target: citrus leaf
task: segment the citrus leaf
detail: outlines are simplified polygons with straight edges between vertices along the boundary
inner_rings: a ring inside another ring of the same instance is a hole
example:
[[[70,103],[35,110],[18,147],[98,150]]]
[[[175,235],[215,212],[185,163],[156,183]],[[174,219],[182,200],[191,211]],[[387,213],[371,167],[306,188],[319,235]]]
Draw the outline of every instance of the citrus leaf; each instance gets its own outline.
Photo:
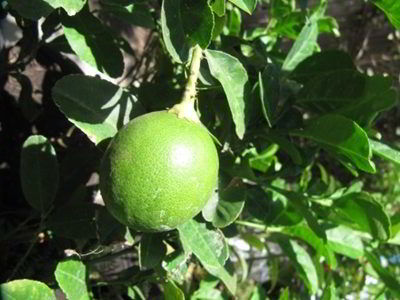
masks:
[[[229,1],[237,6],[244,11],[251,15],[254,10],[255,9],[257,4],[257,0],[229,0]]]
[[[225,15],[226,8],[225,5],[225,0],[215,0],[211,5],[213,11],[217,16],[221,17]]]
[[[142,236],[139,247],[139,264],[141,268],[146,268],[148,269],[156,267],[163,259],[167,251],[166,245],[164,243],[161,234],[153,233],[147,233]]]
[[[122,75],[124,67],[122,54],[113,37],[105,26],[94,16],[86,9],[84,9],[72,17],[67,16],[63,13],[61,16],[62,25],[65,36],[70,46],[80,59],[101,72],[105,73],[112,77],[117,77]]]
[[[154,29],[156,25],[152,16],[147,6],[137,4],[133,4],[125,6],[115,5],[110,5],[102,4],[101,11],[121,20],[125,22],[136,26],[140,26],[145,28]]]
[[[67,118],[86,134],[93,143],[97,144],[107,138],[113,137],[122,126],[129,122],[129,120],[143,113],[144,109],[134,96],[126,92],[121,88],[107,81],[92,77],[80,75],[70,75],[64,77],[56,83],[52,91],[53,99]]]
[[[55,198],[58,187],[59,177],[58,167],[55,150],[49,141],[44,136],[38,135],[31,136],[24,142],[21,153],[21,157],[20,172],[22,188],[25,198],[30,205],[41,212],[45,212],[49,209]]]
[[[396,0],[372,0],[372,2],[384,12],[392,24],[398,29],[400,29],[400,2]]]
[[[236,134],[241,139],[243,138],[245,131],[245,103],[246,91],[245,89],[248,82],[248,76],[246,70],[238,59],[224,52],[215,50],[211,50],[207,49],[205,53],[212,76],[216,78],[221,84],[226,95],[236,128]]]
[[[332,284],[327,285],[324,290],[321,300],[335,300],[339,298],[337,298],[336,289],[334,283],[330,283]]]
[[[310,294],[315,294],[318,289],[318,278],[316,269],[310,256],[307,251],[296,242],[292,240],[283,239],[279,239],[278,242],[282,250],[289,258],[293,263],[298,275],[303,281],[309,290]]]
[[[45,284],[41,282],[27,279],[20,280],[16,280],[5,283],[0,285],[0,300],[17,300],[21,299],[38,300],[55,300],[56,298],[53,291]]]
[[[318,26],[316,18],[310,18],[306,23],[302,29],[298,37],[293,45],[284,61],[282,66],[282,70],[287,71],[291,71],[295,69],[298,64],[311,55],[312,55],[316,48],[317,39],[318,35]]]
[[[364,246],[359,234],[355,231],[345,226],[340,225],[335,227],[329,226],[326,230],[327,238],[329,247],[335,252],[347,256],[351,258],[356,259],[364,255]]]
[[[162,262],[162,268],[168,272],[168,276],[174,280],[182,284],[184,280],[188,270],[187,263],[190,253],[186,252],[181,249],[179,249],[165,256]]]
[[[28,1],[14,0],[9,0],[8,2],[11,6],[14,9],[22,16],[29,19],[36,21],[42,17],[47,17],[54,9],[62,7],[70,16],[74,15],[82,9],[86,2],[86,0],[32,0]]]
[[[281,293],[279,299],[280,300],[288,300],[290,299],[289,288],[285,288]]]
[[[66,295],[68,299],[85,300],[90,298],[87,288],[86,279],[86,266],[81,262],[75,259],[70,259],[58,263],[55,272],[55,276],[58,283],[61,289]]]
[[[169,280],[165,283],[164,284],[164,300],[185,300],[185,297],[183,291],[176,285],[174,281],[170,280]]]
[[[303,240],[313,247],[319,255],[325,257],[326,261],[331,267],[332,269],[336,269],[337,265],[337,261],[334,253],[324,241],[324,240],[319,237],[309,228],[303,225],[298,225],[294,226],[285,228],[283,232],[289,235]]]
[[[400,164],[400,151],[392,148],[389,146],[385,144],[375,140],[369,139],[370,144],[372,149],[372,152],[376,155],[377,155],[394,163],[399,164]]]
[[[333,220],[342,223],[357,230],[369,233],[374,238],[381,240],[385,240],[389,239],[391,235],[390,228],[390,219],[383,209],[382,205],[372,198],[369,194],[363,193],[351,193],[335,200],[334,200],[332,208],[335,213],[336,214],[330,218]]]
[[[212,37],[212,32],[214,25],[214,19],[211,7],[208,4],[207,0],[191,0],[187,1],[179,0],[172,1],[164,0],[162,4],[161,13],[161,24],[163,39],[166,47],[173,60],[178,63],[186,63],[189,58],[189,54],[191,47],[197,44],[204,49],[209,45]]]
[[[216,231],[207,229],[205,224],[196,221],[193,219],[178,227],[180,238],[184,248],[194,253],[208,272],[222,280],[230,292],[234,295],[236,290],[236,276],[228,273],[228,271],[223,267],[228,257],[228,249],[226,241],[223,235],[220,231]]]
[[[272,127],[275,123],[277,119],[277,106],[281,96],[280,75],[277,69],[274,65],[270,64],[265,67],[264,71],[259,73],[259,78],[258,78],[260,93],[260,98],[262,106],[263,115],[268,123],[269,127]]]
[[[312,120],[304,130],[294,132],[294,134],[313,140],[326,150],[341,157],[346,158],[361,170],[371,173],[376,171],[374,164],[370,159],[372,155],[372,152],[369,143],[368,137],[364,130],[355,122],[343,116],[334,114],[328,114],[316,119]]]
[[[356,69],[351,57],[348,53],[342,51],[336,50],[329,50],[316,53],[299,63],[294,70],[290,75],[290,77],[299,82],[305,84],[311,82],[315,79],[333,72],[341,70],[356,70]]]
[[[379,258],[377,258],[375,254],[369,252],[365,252],[365,255],[371,265],[376,272],[379,276],[382,281],[384,282],[385,286],[389,288],[397,298],[400,297],[400,283],[395,274],[394,274],[386,268],[383,268],[380,263]]]

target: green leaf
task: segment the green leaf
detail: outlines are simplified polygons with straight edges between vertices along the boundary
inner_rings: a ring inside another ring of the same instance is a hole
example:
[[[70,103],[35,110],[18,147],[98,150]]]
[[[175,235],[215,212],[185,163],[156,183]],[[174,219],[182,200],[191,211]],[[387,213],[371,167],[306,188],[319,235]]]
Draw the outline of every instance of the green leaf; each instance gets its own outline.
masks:
[[[336,269],[337,265],[337,261],[334,253],[324,241],[324,240],[319,237],[309,228],[303,225],[298,225],[294,226],[285,228],[283,232],[293,237],[299,238],[306,242],[315,249],[317,253],[321,256],[325,257],[326,261],[331,267],[332,269]]]
[[[42,17],[46,17],[55,9],[59,8],[63,8],[70,16],[74,15],[82,9],[86,2],[86,0],[32,0],[28,1],[14,0],[9,0],[8,2],[14,10],[15,9],[22,17],[30,19],[36,21]]]
[[[182,284],[184,280],[188,270],[187,266],[187,262],[189,258],[190,253],[186,252],[181,249],[180,249],[171,253],[164,257],[164,259],[162,262],[162,268],[168,272],[168,276],[174,280]]]
[[[303,87],[298,96],[298,103],[320,114],[325,113],[333,113],[342,115],[354,120],[362,127],[366,127],[370,125],[377,116],[379,112],[389,109],[396,103],[397,94],[392,88],[392,81],[390,78],[381,76],[368,76],[352,69],[344,69],[330,72],[325,74],[321,74],[310,81]]]
[[[264,300],[268,299],[266,295],[266,293],[264,289],[261,285],[258,285],[254,287],[252,292],[251,297],[249,300]]]
[[[339,298],[337,298],[336,289],[334,283],[330,283],[332,284],[327,285],[324,290],[321,300],[335,300]]]
[[[398,29],[400,29],[400,2],[396,0],[372,0],[372,2],[384,12],[392,24]]]
[[[215,0],[211,5],[213,11],[217,16],[221,17],[225,15],[225,11],[226,9],[225,4],[225,0]]]
[[[387,287],[392,291],[395,296],[396,294],[396,298],[400,297],[400,283],[395,274],[394,274],[387,269],[382,267],[379,260],[376,256],[375,254],[369,252],[365,252],[365,255],[371,265],[385,285]]]
[[[214,24],[214,19],[211,7],[208,4],[207,0],[191,0],[187,1],[179,0],[172,1],[164,0],[162,4],[161,15],[161,24],[163,39],[166,47],[169,53],[175,62],[182,63],[186,63],[189,58],[189,54],[191,47],[197,44],[205,50],[211,41]]]
[[[389,239],[391,235],[390,228],[390,219],[383,209],[382,205],[371,197],[369,194],[363,193],[351,193],[335,200],[334,199],[332,209],[335,214],[332,218],[332,220],[342,223],[357,230],[369,233],[374,238],[381,240],[385,240]]]
[[[134,117],[144,113],[144,109],[134,96],[126,92],[121,88],[107,81],[96,78],[80,75],[69,75],[64,77],[56,83],[52,91],[53,99],[67,118],[86,134],[90,140],[97,144],[103,140],[114,136],[121,127],[127,123]]]
[[[145,5],[133,4],[127,6],[109,5],[104,5],[103,3],[101,11],[104,13],[107,13],[129,24],[146,28],[153,29],[156,27],[153,17],[150,12],[149,8]]]
[[[184,248],[194,253],[208,272],[222,280],[230,292],[234,295],[236,290],[236,276],[228,273],[228,271],[223,267],[228,257],[228,249],[226,241],[223,235],[220,231],[216,231],[207,229],[205,224],[200,223],[192,219],[189,221],[178,227],[180,238]]]
[[[241,139],[243,138],[245,131],[245,108],[246,86],[248,82],[248,76],[246,70],[238,59],[224,52],[215,50],[211,50],[207,49],[205,53],[210,69],[211,74],[220,82],[226,95],[236,128],[236,134]]]
[[[303,131],[296,131],[295,134],[313,140],[326,150],[342,158],[345,158],[360,169],[367,172],[372,173],[376,171],[373,163],[371,160],[372,152],[369,143],[368,137],[364,130],[359,125],[353,121],[340,115],[331,114],[312,120]]]
[[[369,139],[373,154],[377,155],[394,163],[399,164],[400,164],[400,151],[392,148],[389,146],[385,144],[375,140]]]
[[[364,255],[364,246],[359,234],[355,231],[345,226],[340,225],[335,227],[329,226],[326,230],[327,237],[328,241],[328,244],[331,249],[337,253],[347,256],[351,258],[356,259]]]
[[[237,6],[241,9],[249,14],[253,14],[252,13],[256,7],[257,3],[257,0],[229,0],[229,1]]]
[[[221,228],[225,227],[233,223],[238,217],[242,211],[245,203],[245,194],[246,190],[241,187],[236,187],[232,186],[221,190],[219,189],[205,208],[205,211],[203,208],[203,215],[206,220],[212,223],[214,227]]]
[[[165,283],[164,284],[164,300],[185,300],[185,297],[183,291],[176,285],[174,281],[170,280],[169,280]]]
[[[78,260],[73,258],[62,262],[59,262],[55,271],[55,276],[58,283],[61,289],[66,295],[68,299],[85,300],[90,298],[87,287],[86,280],[86,266],[82,262]]]
[[[122,54],[116,43],[116,40],[102,23],[87,10],[89,9],[84,9],[73,17],[69,17],[62,13],[61,19],[64,32],[70,46],[80,59],[101,72],[105,73],[114,78],[121,76],[123,72],[124,66]]]
[[[206,49],[210,43],[212,38],[212,34],[214,26],[214,16],[211,8],[206,0],[186,0],[181,3],[181,10],[183,22],[183,26],[185,33],[188,38],[191,45],[194,46],[197,44],[203,49]]]
[[[193,300],[223,300],[227,298],[223,296],[221,291],[217,288],[218,283],[221,281],[213,276],[208,275],[202,280],[200,282],[199,288],[193,293],[190,299]]]
[[[259,81],[260,96],[262,107],[263,114],[268,124],[271,128],[275,123],[277,119],[277,108],[279,100],[281,95],[280,76],[279,72],[276,67],[272,64],[268,64],[265,68],[263,72],[259,74],[258,83]]]
[[[309,290],[310,294],[315,294],[318,289],[318,278],[316,269],[310,256],[307,251],[296,242],[292,240],[280,239],[279,238],[278,242],[282,250],[289,258],[293,263],[298,275],[303,281]]]
[[[53,291],[45,284],[41,282],[32,280],[24,279],[16,280],[1,284],[0,287],[0,300],[18,300],[22,299],[37,300],[55,300],[56,298]]]
[[[285,288],[281,293],[279,299],[280,300],[288,300],[290,299],[289,288]]]
[[[316,53],[299,63],[294,70],[290,75],[290,77],[299,82],[303,84],[310,82],[314,82],[314,80],[333,72],[341,70],[356,70],[355,66],[350,55],[345,52],[337,50],[329,50]]]
[[[21,153],[21,158],[20,171],[22,190],[26,200],[31,206],[43,213],[49,209],[55,198],[58,187],[59,177],[58,167],[55,150],[49,141],[44,136],[38,135],[31,136],[24,142]]]
[[[163,259],[167,251],[166,245],[164,243],[161,234],[153,233],[147,233],[142,236],[139,247],[139,264],[141,268],[149,269],[157,266]]]
[[[317,39],[318,35],[318,26],[316,18],[310,18],[306,23],[302,29],[298,37],[293,45],[284,61],[282,66],[282,70],[287,71],[291,71],[295,69],[298,64],[311,55],[312,55],[316,48]]]

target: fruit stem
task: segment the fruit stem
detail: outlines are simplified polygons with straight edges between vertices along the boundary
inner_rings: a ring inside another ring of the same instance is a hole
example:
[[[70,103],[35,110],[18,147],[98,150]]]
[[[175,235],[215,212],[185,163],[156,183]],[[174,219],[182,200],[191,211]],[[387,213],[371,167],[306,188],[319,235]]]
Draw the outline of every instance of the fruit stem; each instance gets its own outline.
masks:
[[[173,106],[169,111],[177,114],[179,118],[184,118],[197,123],[201,123],[194,108],[194,104],[196,99],[196,86],[199,74],[200,68],[200,64],[202,57],[202,50],[200,46],[196,45],[193,49],[188,79],[186,83],[184,93],[182,99],[180,103]]]

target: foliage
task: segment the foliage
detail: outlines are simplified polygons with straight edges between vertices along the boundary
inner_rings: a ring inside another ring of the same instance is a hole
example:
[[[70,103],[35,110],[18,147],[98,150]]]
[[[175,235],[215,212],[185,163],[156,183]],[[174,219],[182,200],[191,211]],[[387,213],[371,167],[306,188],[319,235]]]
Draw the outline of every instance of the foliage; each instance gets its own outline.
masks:
[[[397,95],[391,75],[367,75],[357,67],[352,56],[342,50],[326,50],[318,43],[321,36],[340,37],[338,22],[327,13],[328,0],[306,1],[282,0],[179,0],[174,1],[102,0],[97,4],[88,1],[10,0],[2,3],[1,14],[14,17],[23,34],[17,45],[2,49],[0,63],[1,83],[14,79],[21,87],[20,96],[2,111],[2,116],[18,121],[2,121],[1,134],[13,141],[18,158],[1,164],[1,171],[17,174],[18,181],[11,183],[14,193],[0,202],[1,299],[53,299],[62,292],[70,299],[221,299],[300,299],[348,299],[353,296],[381,299],[398,299],[400,288],[399,274],[400,218],[399,202],[400,152],[395,140],[381,140],[380,123],[397,102]],[[178,103],[185,88],[193,47],[202,47],[203,54],[197,91],[196,111],[218,145],[220,164],[218,188],[200,214],[175,230],[156,234],[141,234],[119,224],[104,208],[98,186],[97,174],[101,158],[111,138],[130,120],[147,112],[169,108]],[[113,22],[139,26],[147,33],[148,41],[140,58],[129,40],[117,31]],[[33,84],[25,71],[35,61],[41,62],[49,70],[42,102],[34,100]],[[364,5],[378,8],[398,30],[400,25],[399,1],[373,0]],[[259,10],[267,13],[268,24],[245,25]],[[124,63],[129,55],[136,58],[128,71]],[[9,57],[15,49],[19,49],[15,59]]]

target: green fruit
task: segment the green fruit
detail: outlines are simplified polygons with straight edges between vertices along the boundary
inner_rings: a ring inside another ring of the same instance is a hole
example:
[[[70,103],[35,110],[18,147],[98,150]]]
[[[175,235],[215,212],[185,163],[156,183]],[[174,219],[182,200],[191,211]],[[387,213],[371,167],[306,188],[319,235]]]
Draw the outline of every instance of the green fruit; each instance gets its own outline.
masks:
[[[107,150],[103,158],[100,170],[100,188],[106,207],[114,217],[127,226],[138,231],[151,232],[170,230],[190,219],[200,212],[210,197],[217,182],[219,162],[217,152],[214,143],[206,129],[202,125],[178,117],[175,113],[163,111],[149,113],[135,118],[117,133]]]

